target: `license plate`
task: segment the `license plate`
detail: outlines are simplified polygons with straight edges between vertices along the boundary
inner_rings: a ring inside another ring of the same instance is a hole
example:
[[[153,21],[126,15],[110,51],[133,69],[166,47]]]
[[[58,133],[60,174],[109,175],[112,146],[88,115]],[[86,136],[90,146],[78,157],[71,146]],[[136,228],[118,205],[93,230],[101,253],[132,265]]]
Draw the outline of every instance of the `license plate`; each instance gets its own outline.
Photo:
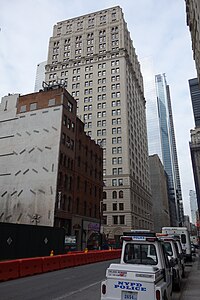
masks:
[[[133,292],[122,292],[122,300],[137,300],[137,293]]]

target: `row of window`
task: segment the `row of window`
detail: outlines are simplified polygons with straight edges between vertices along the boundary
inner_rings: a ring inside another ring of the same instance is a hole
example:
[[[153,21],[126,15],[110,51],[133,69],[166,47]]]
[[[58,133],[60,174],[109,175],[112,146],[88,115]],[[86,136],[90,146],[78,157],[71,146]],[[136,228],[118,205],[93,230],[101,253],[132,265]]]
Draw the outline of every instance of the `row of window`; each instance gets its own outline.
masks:
[[[99,129],[101,130],[97,130],[97,136],[105,136],[106,134],[106,129]],[[121,134],[121,127],[117,127],[119,128],[112,128],[112,134]],[[105,124],[107,123],[101,123],[100,127],[101,126],[106,126]],[[88,128],[89,128],[93,127],[90,125],[91,121],[90,123],[89,121]]]
[[[112,110],[111,114],[112,116],[121,115],[121,109],[114,109],[116,110]],[[106,111],[101,111],[103,112],[97,112],[97,118],[106,117]],[[84,121],[87,120],[91,120],[92,118],[92,113],[88,113],[90,114],[84,114]]]
[[[102,102],[104,103],[98,103],[97,105],[97,109],[105,109],[106,107],[106,102]],[[121,106],[121,101],[119,100],[115,101],[112,101],[112,107],[119,106]],[[84,107],[84,111],[91,111],[92,109],[92,104],[88,105],[85,105]],[[89,102],[89,98],[86,98],[86,101],[84,98],[84,103],[85,101]]]
[[[57,63],[58,63],[57,61],[53,61],[51,64],[55,66],[51,66],[50,69],[51,73],[52,71],[56,71],[58,68]],[[87,65],[93,63],[94,61],[94,59],[93,58],[89,58],[85,60],[85,62]],[[75,68],[77,66],[79,66],[83,63],[80,61],[76,61],[72,63]],[[67,64],[63,64],[61,65],[61,69],[63,69],[63,70],[67,68],[68,68],[69,64],[68,62]],[[119,57],[119,54],[120,53],[116,52],[112,54],[111,55],[112,58]],[[106,59],[106,55],[101,55],[103,56],[99,55],[98,60],[101,61],[99,60],[104,60]],[[99,54],[101,54],[101,52],[103,51],[99,51]],[[90,66],[92,70],[93,67],[94,66]],[[103,50],[104,53],[106,51],[104,50]],[[73,71],[76,72],[76,69]]]
[[[112,206],[112,210],[115,211],[119,210],[123,211],[124,209],[124,203],[113,203]],[[107,211],[107,206],[104,202],[103,207],[103,211]]]
[[[32,103],[30,103],[29,106],[29,110],[32,111],[37,109],[38,107],[38,103],[36,102]],[[48,102],[48,106],[54,106],[55,104],[55,99],[49,99]],[[27,105],[21,105],[20,110],[20,112],[26,112],[27,110]]]
[[[52,63],[53,67],[52,65],[50,68],[51,73],[52,71],[56,71],[58,68],[57,61],[53,61]],[[88,58],[90,59],[86,59],[85,62],[87,65],[93,63],[94,61],[94,59],[92,58]],[[73,62],[73,66],[75,67],[78,66],[79,66],[83,63],[80,60],[78,61]],[[69,67],[69,64],[68,62],[67,64],[63,64],[61,65],[61,69],[65,69]],[[101,56],[99,55],[98,59],[99,61],[104,60],[106,59],[106,55]],[[118,57],[120,53],[116,52],[111,55],[112,57],[113,58]],[[105,50],[101,51],[99,51],[99,54],[101,54],[101,52],[105,52]],[[68,59],[64,59],[64,61],[68,61]],[[77,56],[74,57],[77,59]],[[72,64],[72,63],[70,63],[71,66]],[[89,53],[88,55],[90,55]]]
[[[89,28],[94,28],[95,24],[95,19],[96,21],[96,22],[100,22],[100,25],[106,24],[107,19],[107,15],[106,14],[104,15],[100,15],[98,19],[93,17],[89,17],[88,19],[87,26]],[[76,25],[76,30],[78,31],[83,30],[83,25],[87,23],[82,22],[84,21],[82,20],[80,20],[76,22],[78,23],[72,22],[74,23],[67,24],[65,28],[62,29],[64,29],[66,34],[68,34],[72,32],[72,27],[75,28],[74,26]],[[62,26],[58,25],[57,30],[57,36],[60,36],[61,34]],[[116,21],[116,12],[111,13],[111,17],[112,21]],[[99,31],[99,36],[101,36],[105,35],[106,31],[105,29]],[[118,27],[114,27],[110,30],[113,32],[118,32],[118,31]],[[76,40],[81,40],[82,38],[82,36],[80,35],[76,37]],[[93,36],[93,33],[90,33],[86,36],[90,37]],[[69,39],[65,40],[69,42],[71,40]],[[56,41],[54,44],[56,45]]]

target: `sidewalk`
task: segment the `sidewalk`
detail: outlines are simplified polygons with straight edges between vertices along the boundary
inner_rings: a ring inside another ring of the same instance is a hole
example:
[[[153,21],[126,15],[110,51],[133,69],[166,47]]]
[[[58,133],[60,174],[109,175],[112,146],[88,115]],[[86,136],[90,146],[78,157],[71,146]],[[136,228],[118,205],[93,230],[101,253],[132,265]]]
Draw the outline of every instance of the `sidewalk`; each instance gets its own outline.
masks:
[[[181,300],[199,300],[200,298],[200,251],[197,252],[196,257],[191,270],[187,279],[186,285],[185,286],[181,294],[180,299]]]

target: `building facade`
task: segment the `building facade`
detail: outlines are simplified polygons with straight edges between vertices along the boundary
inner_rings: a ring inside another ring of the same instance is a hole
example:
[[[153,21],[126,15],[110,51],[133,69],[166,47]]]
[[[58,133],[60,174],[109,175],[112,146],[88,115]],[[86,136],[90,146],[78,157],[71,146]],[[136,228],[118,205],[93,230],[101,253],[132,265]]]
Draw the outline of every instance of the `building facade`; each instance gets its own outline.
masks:
[[[185,0],[186,4],[186,12],[187,24],[189,27],[191,35],[192,47],[193,51],[193,55],[196,65],[198,79],[200,80],[200,4],[199,0]]]
[[[167,180],[167,176],[164,170],[164,168],[157,154],[155,154],[150,156],[149,155],[150,167],[151,188],[152,192],[153,208],[154,228],[155,232],[162,232],[162,227],[170,226],[170,221],[169,204],[168,199]]]
[[[191,220],[193,224],[197,224],[197,217],[196,219],[198,207],[197,206],[197,201],[196,192],[192,190],[190,190],[189,193],[190,204],[191,214]]]
[[[198,210],[200,213],[200,176],[199,172],[200,166],[200,127],[199,129],[198,127],[193,130],[190,131],[191,137],[191,142],[189,143],[190,147],[191,158],[192,162],[193,172],[195,185],[197,201]]]
[[[121,8],[118,6],[57,23],[53,30],[53,35],[50,39],[45,81],[51,86],[59,81],[66,86],[68,90],[77,101],[78,105],[78,114],[85,124],[85,131],[103,147],[104,203],[104,232],[110,238],[119,237],[126,229],[143,227],[152,229],[152,210],[148,158],[145,110],[145,101],[143,91],[143,82],[139,64]],[[144,217],[146,212],[149,217]]]
[[[93,232],[99,232],[99,208],[103,193],[103,185],[102,168],[103,156],[102,149],[84,133],[84,124],[78,118],[76,114],[77,103],[69,93],[63,88],[55,86],[53,89],[26,95],[11,95],[3,98],[0,108],[1,143],[0,150],[1,169],[0,174],[0,192],[1,198],[0,209],[1,213],[0,218],[1,222],[63,227],[68,235],[75,235],[79,246],[79,248],[87,232],[87,240]],[[88,155],[82,155],[87,151]]]

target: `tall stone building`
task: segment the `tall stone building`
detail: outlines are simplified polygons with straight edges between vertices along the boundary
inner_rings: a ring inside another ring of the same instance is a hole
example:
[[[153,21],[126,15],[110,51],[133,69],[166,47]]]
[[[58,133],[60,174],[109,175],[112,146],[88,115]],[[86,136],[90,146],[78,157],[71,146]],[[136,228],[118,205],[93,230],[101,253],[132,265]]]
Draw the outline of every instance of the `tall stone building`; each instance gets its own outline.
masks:
[[[24,224],[30,224],[61,227],[65,229],[67,235],[75,235],[79,247],[89,244],[87,240],[93,232],[99,233],[99,207],[103,194],[103,180],[102,171],[103,155],[101,147],[85,134],[83,122],[76,116],[77,103],[69,93],[63,88],[54,86],[55,88],[21,96],[17,94],[3,97],[0,107],[0,124],[1,132],[0,155],[0,198],[0,222]]]
[[[197,73],[199,81],[200,79],[200,1],[198,0],[185,0],[186,4],[186,10],[187,26],[188,24],[190,30],[192,43],[193,55],[196,65]]]
[[[59,22],[54,26],[53,35],[50,39],[45,80],[50,86],[59,82],[65,85],[67,89],[78,102],[78,114],[85,124],[85,130],[103,149],[104,201],[104,233],[110,238],[118,239],[124,230],[141,227],[146,228],[152,228],[152,206],[150,190],[150,185],[146,128],[145,103],[143,88],[143,81],[138,60],[121,8],[118,6]]]

